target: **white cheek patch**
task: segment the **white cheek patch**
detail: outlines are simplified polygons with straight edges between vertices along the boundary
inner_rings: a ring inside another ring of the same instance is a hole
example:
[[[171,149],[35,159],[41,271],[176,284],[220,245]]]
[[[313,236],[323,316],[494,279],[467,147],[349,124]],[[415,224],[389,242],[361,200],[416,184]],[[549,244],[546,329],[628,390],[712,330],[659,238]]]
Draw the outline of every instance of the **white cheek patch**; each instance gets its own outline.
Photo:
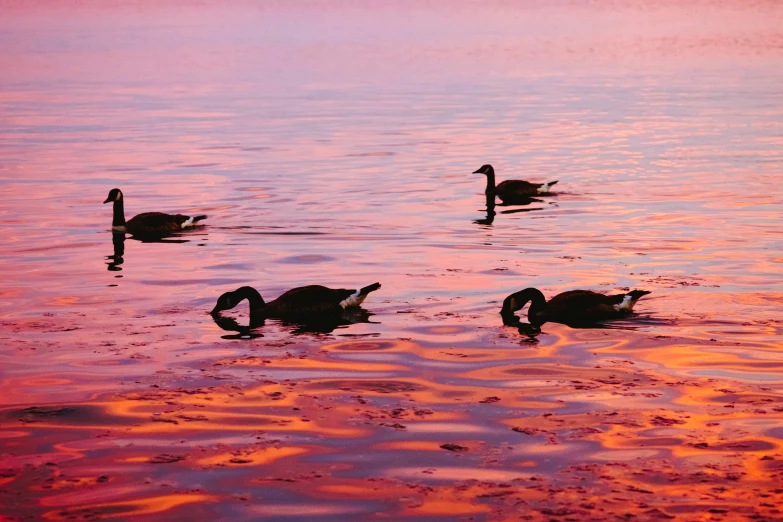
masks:
[[[120,225],[122,226],[112,226],[112,231],[119,232],[126,232],[126,229],[124,225]]]
[[[181,224],[181,228],[185,228],[187,227],[194,226],[193,220],[195,219],[192,217],[190,217],[190,218]]]
[[[360,306],[366,298],[368,294],[361,294],[359,289],[356,292],[344,300],[340,302],[340,307],[344,308]]]
[[[117,196],[116,196],[114,201],[120,201],[122,198],[122,193],[118,191]]]

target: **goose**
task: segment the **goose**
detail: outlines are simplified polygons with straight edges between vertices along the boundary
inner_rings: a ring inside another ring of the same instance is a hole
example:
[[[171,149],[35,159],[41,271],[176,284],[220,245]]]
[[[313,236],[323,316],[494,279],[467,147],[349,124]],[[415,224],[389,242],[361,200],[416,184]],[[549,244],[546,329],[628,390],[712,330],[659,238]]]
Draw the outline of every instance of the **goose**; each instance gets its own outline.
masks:
[[[251,286],[245,286],[231,292],[226,292],[219,297],[215,306],[210,313],[214,315],[226,310],[233,308],[246,298],[249,302],[251,315],[256,314],[266,317],[284,318],[325,316],[335,314],[347,308],[360,306],[370,292],[377,290],[381,287],[380,283],[375,283],[358,290],[352,289],[333,289],[318,285],[312,285],[290,289],[271,302],[265,303],[259,292]]]
[[[161,235],[170,233],[195,226],[197,222],[207,218],[207,215],[190,216],[179,214],[174,215],[157,212],[149,212],[138,214],[126,222],[124,214],[124,199],[122,191],[114,187],[109,193],[103,204],[113,202],[113,211],[112,232],[128,233],[135,236],[153,235]]]
[[[643,290],[634,290],[622,294],[608,295],[586,290],[574,290],[561,293],[555,296],[547,302],[542,292],[535,288],[528,288],[510,295],[504,300],[501,311],[504,324],[519,326],[519,319],[514,313],[524,307],[527,302],[531,302],[528,314],[528,319],[531,325],[538,326],[550,321],[566,324],[586,324],[601,321],[620,318],[629,315],[638,299],[652,292]]]
[[[336,312],[323,315],[317,315],[289,317],[283,320],[283,324],[293,326],[290,333],[297,334],[328,334],[340,327],[360,323],[370,323],[371,312],[358,307],[352,307],[347,309],[341,309]],[[212,312],[211,316],[218,327],[227,332],[237,332],[220,336],[224,339],[252,339],[264,336],[257,330],[265,326],[266,317],[263,307],[259,309],[251,309],[248,325],[240,325],[235,318]]]
[[[484,194],[497,196],[505,203],[521,200],[527,200],[533,196],[540,195],[549,194],[551,187],[559,181],[554,181],[546,183],[533,183],[521,180],[506,180],[495,186],[495,174],[494,169],[490,164],[486,164],[474,172],[474,174],[483,174],[487,176],[487,186]]]

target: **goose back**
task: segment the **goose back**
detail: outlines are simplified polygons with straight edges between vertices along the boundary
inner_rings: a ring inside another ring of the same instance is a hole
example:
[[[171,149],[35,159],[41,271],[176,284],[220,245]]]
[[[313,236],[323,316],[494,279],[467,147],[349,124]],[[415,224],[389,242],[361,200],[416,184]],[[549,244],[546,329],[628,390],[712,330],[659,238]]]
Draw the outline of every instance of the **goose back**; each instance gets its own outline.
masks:
[[[184,229],[183,225],[187,226],[189,220],[194,223],[201,219],[194,219],[191,221],[191,217],[186,215],[178,214],[173,215],[159,212],[147,212],[136,215],[125,223],[125,231],[134,235],[144,234],[169,233]],[[206,217],[196,216],[202,219]]]
[[[546,303],[544,310],[540,312],[533,318],[529,318],[532,323],[542,323],[550,321],[566,323],[594,322],[607,319],[618,315],[613,305],[621,303],[623,295],[619,295],[620,299],[616,300],[615,296],[609,296],[588,290],[573,290],[556,295]]]
[[[539,188],[543,186],[543,183],[532,183],[521,180],[506,180],[495,186],[495,193],[500,199],[504,201],[507,199],[531,197],[539,194]]]
[[[356,289],[333,289],[319,285],[310,285],[289,290],[285,292],[276,299],[266,304],[265,312],[269,316],[277,316],[281,317],[290,316],[326,314],[343,310],[341,303],[356,293]]]

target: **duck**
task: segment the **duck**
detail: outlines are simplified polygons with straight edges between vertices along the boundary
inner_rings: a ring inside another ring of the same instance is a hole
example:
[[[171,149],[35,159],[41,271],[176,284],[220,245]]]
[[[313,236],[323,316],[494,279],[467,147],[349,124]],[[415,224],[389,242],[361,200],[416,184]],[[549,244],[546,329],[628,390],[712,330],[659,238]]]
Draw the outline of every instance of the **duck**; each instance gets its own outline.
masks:
[[[519,319],[514,313],[524,307],[528,302],[532,302],[528,311],[528,320],[531,325],[538,326],[550,321],[570,325],[588,324],[608,320],[621,318],[631,314],[636,303],[643,296],[652,293],[649,291],[636,289],[629,292],[612,295],[607,295],[587,290],[573,290],[560,293],[547,301],[543,293],[535,288],[528,288],[507,296],[500,311],[505,325],[519,326]]]
[[[118,188],[112,188],[103,204],[113,202],[113,212],[112,231],[118,233],[128,233],[135,236],[159,236],[194,227],[200,221],[207,219],[206,215],[189,216],[180,214],[175,215],[158,212],[149,212],[138,214],[126,222],[124,212],[124,197],[122,191]]]
[[[309,285],[289,290],[267,304],[259,293],[254,287],[244,286],[234,291],[224,293],[219,297],[215,306],[211,312],[213,316],[225,310],[232,309],[245,299],[249,302],[251,316],[255,315],[259,316],[277,318],[310,318],[337,314],[348,308],[360,306],[368,294],[381,288],[380,282],[372,284],[359,289],[334,289],[319,285]]]
[[[495,186],[495,175],[494,168],[489,164],[485,164],[473,173],[487,175],[487,186],[484,194],[497,196],[503,203],[507,203],[522,200],[528,200],[533,196],[549,194],[552,186],[558,183],[558,180],[546,183],[533,183],[521,180],[506,180]]]

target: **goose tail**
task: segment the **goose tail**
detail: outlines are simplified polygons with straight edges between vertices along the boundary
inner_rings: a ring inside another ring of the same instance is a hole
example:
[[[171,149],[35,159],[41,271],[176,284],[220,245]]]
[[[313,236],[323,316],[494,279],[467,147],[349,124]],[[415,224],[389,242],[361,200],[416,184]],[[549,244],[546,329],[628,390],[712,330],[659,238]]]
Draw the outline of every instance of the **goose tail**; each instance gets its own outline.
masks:
[[[347,298],[340,302],[340,306],[344,308],[360,306],[370,292],[377,290],[381,287],[380,283],[376,283],[369,285],[358,290]]]
[[[545,183],[539,188],[539,192],[544,193],[545,193],[549,192],[552,186],[558,183],[558,180],[556,180],[551,182]]]
[[[195,226],[197,222],[198,222],[207,218],[207,215],[199,215],[197,216],[189,217],[179,225],[182,228],[186,228]]]
[[[634,306],[639,299],[644,296],[652,292],[648,291],[635,289],[631,291],[626,293],[622,303],[618,306],[620,310],[632,311]]]
[[[360,295],[366,295],[372,292],[381,288],[381,284],[377,282],[375,283],[367,286],[360,289],[359,292]]]

